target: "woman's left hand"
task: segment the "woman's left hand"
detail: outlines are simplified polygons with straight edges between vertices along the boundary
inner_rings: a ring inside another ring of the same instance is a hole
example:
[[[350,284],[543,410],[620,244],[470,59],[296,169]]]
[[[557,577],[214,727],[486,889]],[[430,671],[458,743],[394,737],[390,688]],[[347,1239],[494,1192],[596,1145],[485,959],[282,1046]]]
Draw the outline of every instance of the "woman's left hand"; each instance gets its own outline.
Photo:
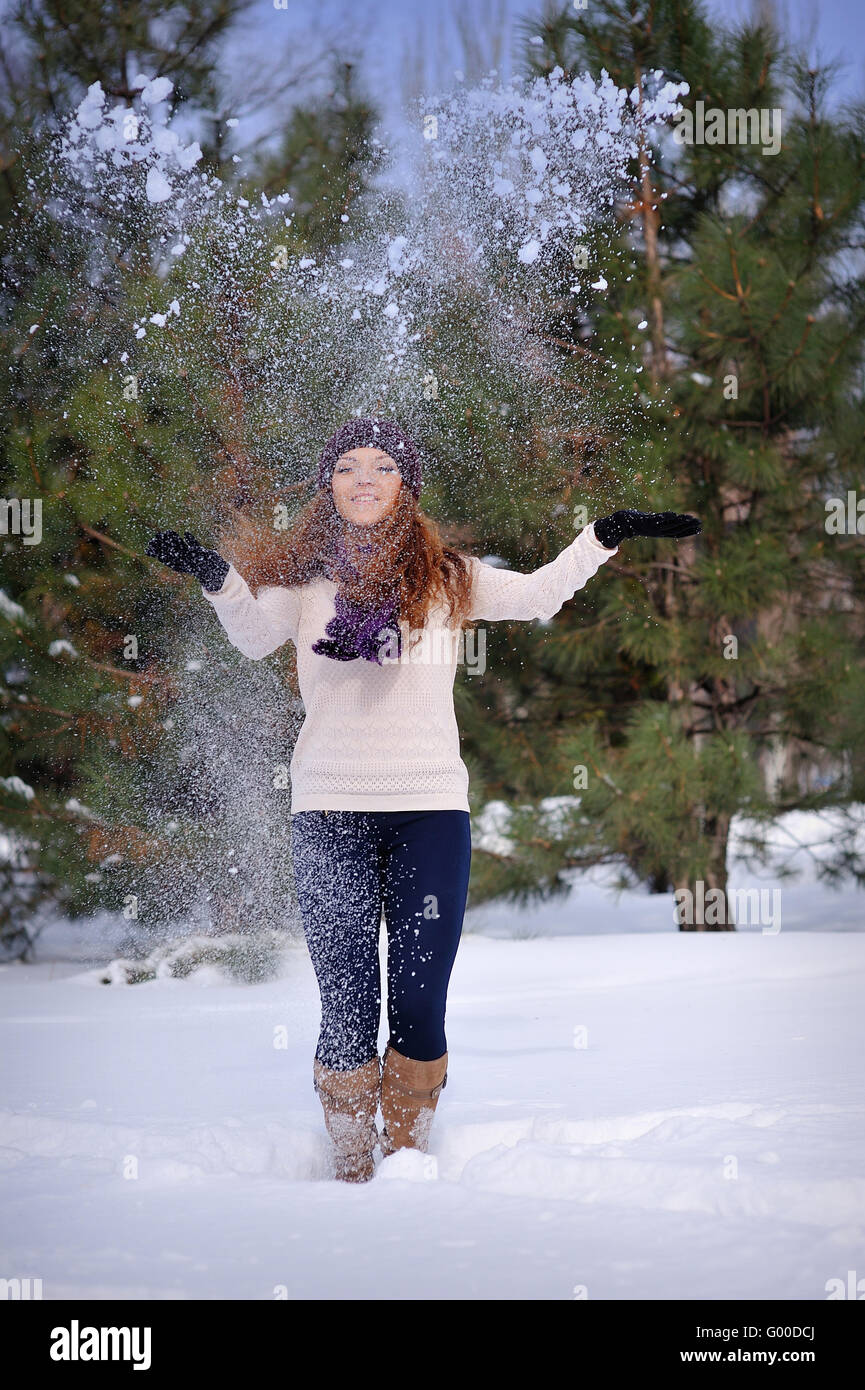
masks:
[[[680,538],[700,533],[702,529],[700,520],[693,515],[670,512],[648,513],[627,509],[617,511],[594,522],[594,534],[607,549],[615,549],[623,539],[635,536],[662,536]]]

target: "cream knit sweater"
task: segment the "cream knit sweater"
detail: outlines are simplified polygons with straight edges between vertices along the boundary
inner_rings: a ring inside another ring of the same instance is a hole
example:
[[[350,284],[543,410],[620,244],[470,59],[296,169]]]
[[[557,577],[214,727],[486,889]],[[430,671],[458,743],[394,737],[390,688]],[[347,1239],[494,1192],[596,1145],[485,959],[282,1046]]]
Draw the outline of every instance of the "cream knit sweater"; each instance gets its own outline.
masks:
[[[255,599],[239,572],[232,565],[219,592],[204,592],[232,643],[249,658],[260,660],[291,639],[296,645],[299,686],[306,713],[291,761],[291,813],[313,810],[468,810],[468,771],[462,760],[453,700],[453,685],[462,643],[460,633],[445,626],[446,608],[437,604],[430,610],[420,644],[410,651],[408,626],[402,622],[402,655],[379,666],[364,659],[341,661],[315,654],[311,649],[334,614],[335,582],[321,578],[297,587],[263,586]],[[618,551],[602,547],[589,523],[555,559],[528,575],[470,559],[472,582],[472,621],[548,619]]]

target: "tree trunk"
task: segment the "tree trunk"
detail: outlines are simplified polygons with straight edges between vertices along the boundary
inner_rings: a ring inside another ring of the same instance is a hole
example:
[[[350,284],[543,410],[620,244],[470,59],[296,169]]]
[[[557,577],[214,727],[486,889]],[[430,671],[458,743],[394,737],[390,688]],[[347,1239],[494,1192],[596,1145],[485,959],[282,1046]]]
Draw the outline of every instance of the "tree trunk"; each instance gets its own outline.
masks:
[[[685,900],[693,905],[692,920],[680,922],[680,931],[736,931],[732,908],[728,899],[727,849],[731,817],[729,812],[706,816],[701,826],[702,835],[708,841],[708,856],[705,877],[700,883],[681,877],[673,884],[676,892],[688,890],[690,898]]]
[[[652,347],[650,366],[650,375],[654,385],[669,375],[669,361],[666,348],[662,294],[662,280],[659,241],[659,232],[661,221],[658,202],[659,196],[652,179],[649,148],[642,123],[642,74],[638,67],[636,76],[639,95],[639,133],[638,138],[639,190],[635,205],[639,211],[644,240]]]

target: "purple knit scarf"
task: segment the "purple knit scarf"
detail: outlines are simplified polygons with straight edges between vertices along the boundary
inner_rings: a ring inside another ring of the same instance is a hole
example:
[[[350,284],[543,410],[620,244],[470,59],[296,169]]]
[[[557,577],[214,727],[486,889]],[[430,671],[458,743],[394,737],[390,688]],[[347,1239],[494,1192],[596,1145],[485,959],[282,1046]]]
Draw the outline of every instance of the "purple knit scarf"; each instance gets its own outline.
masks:
[[[388,638],[396,637],[396,657],[401,656],[401,632],[398,624],[399,610],[398,600],[393,598],[376,605],[359,604],[346,599],[338,591],[335,597],[335,617],[328,622],[325,629],[326,637],[320,639],[311,646],[314,653],[337,660],[346,661],[361,658],[382,665],[382,647]],[[342,536],[338,545],[336,558],[329,568],[328,577],[337,582],[352,568]],[[360,547],[369,551],[372,546]]]

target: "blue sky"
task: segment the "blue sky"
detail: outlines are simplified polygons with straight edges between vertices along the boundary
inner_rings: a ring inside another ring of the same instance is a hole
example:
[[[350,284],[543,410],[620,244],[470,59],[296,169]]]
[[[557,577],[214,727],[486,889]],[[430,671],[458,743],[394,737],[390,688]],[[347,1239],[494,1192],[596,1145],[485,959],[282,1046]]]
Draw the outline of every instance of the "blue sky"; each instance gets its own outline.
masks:
[[[306,0],[287,0],[287,9],[275,9],[275,0],[258,0],[244,24],[246,43],[258,56],[287,51],[296,62],[308,36],[312,13],[318,28],[336,38],[342,51],[361,60],[372,92],[385,110],[397,108],[403,75],[410,68],[409,55],[426,49],[426,72],[442,74],[461,63],[461,51],[456,31],[456,13],[470,27],[488,64],[507,74],[519,50],[518,21],[542,14],[542,0],[533,4],[520,0],[349,0],[322,0],[314,7]],[[786,33],[806,46],[811,55],[823,59],[840,58],[845,65],[836,87],[840,99],[865,95],[865,3],[861,0],[707,0],[707,9],[722,22],[747,18],[760,3],[772,6]]]
[[[283,125],[286,112],[303,96],[328,89],[326,54],[334,52],[354,62],[363,75],[364,89],[382,116],[379,132],[392,152],[387,178],[401,182],[405,167],[400,149],[400,132],[406,128],[402,113],[413,79],[428,93],[452,87],[454,70],[463,67],[466,54],[458,32],[461,23],[468,32],[482,73],[495,69],[504,79],[519,68],[523,45],[521,21],[538,18],[545,8],[542,0],[331,0],[255,0],[235,31],[226,63],[232,97],[237,97],[240,123],[234,134],[233,149],[242,152]],[[785,33],[821,61],[840,59],[842,66],[831,91],[833,104],[865,99],[865,0],[705,0],[708,12],[725,24],[747,19],[760,4],[773,10]],[[253,112],[242,104],[269,73],[298,80],[277,99],[259,103]]]
[[[421,57],[424,91],[451,85],[453,70],[464,62],[458,31],[460,22],[471,33],[483,71],[496,67],[503,77],[510,74],[521,52],[520,21],[542,15],[546,0],[284,0],[255,0],[237,26],[225,62],[238,103],[256,89],[268,70],[300,80],[280,98],[260,107],[238,135],[235,147],[242,149],[248,138],[280,126],[297,95],[323,83],[320,55],[331,49],[354,60],[363,71],[367,91],[395,131],[399,127],[406,80]],[[706,9],[723,23],[747,18],[759,4],[773,8],[785,32],[820,60],[839,59],[843,66],[833,90],[837,102],[865,98],[865,0],[706,0]],[[0,14],[8,12],[14,0],[0,0]]]

